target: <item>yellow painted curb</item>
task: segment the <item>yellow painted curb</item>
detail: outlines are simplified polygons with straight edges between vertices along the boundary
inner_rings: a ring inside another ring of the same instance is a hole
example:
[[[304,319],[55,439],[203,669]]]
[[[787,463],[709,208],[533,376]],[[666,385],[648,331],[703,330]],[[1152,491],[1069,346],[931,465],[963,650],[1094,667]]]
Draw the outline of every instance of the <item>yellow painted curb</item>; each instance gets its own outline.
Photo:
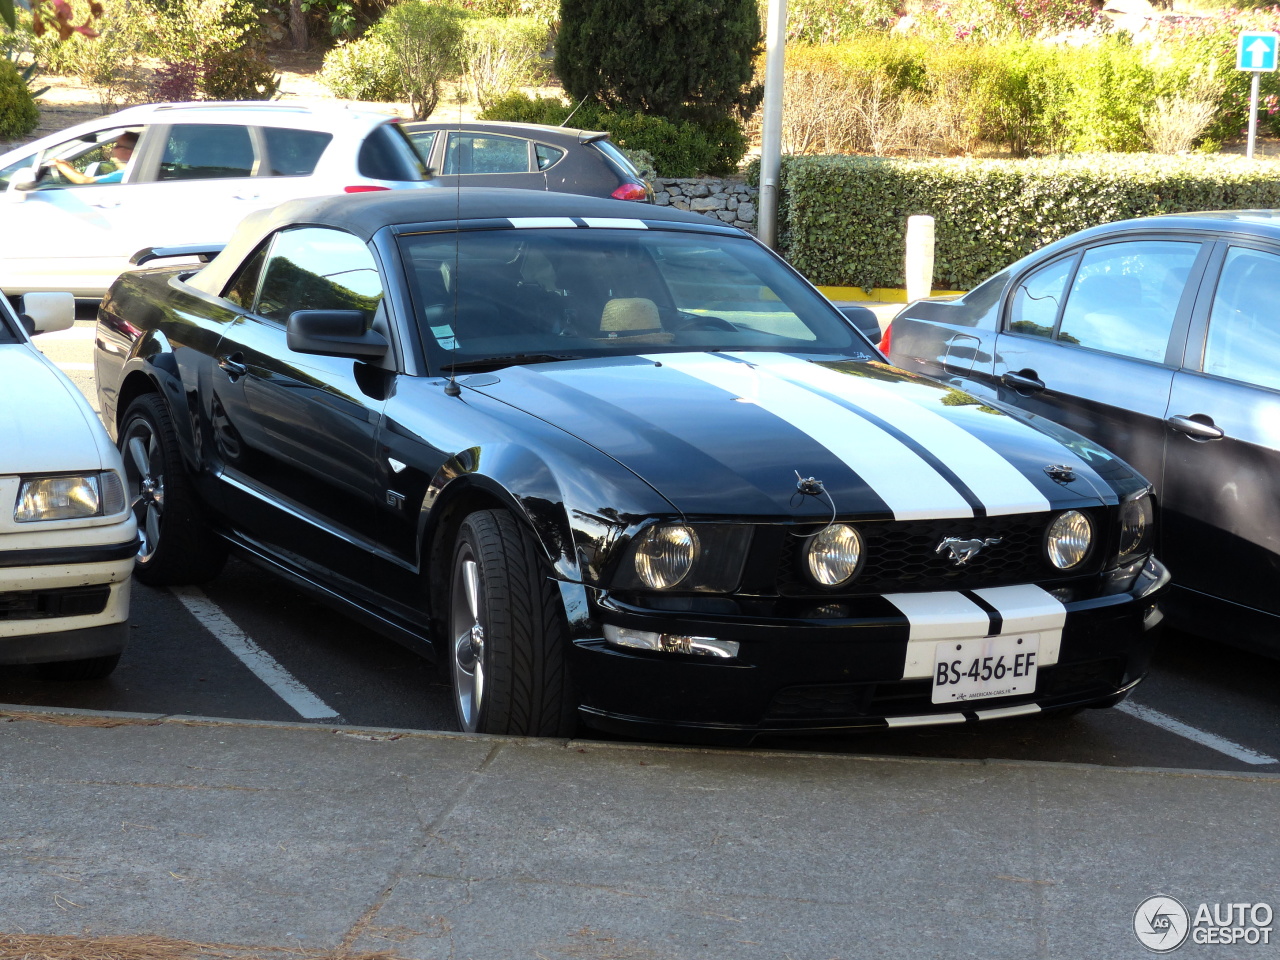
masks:
[[[847,301],[870,301],[906,303],[907,298],[905,289],[889,288],[875,288],[869,291],[860,287],[818,286],[819,290],[830,300]],[[966,291],[940,290],[932,290],[930,296],[960,295]]]

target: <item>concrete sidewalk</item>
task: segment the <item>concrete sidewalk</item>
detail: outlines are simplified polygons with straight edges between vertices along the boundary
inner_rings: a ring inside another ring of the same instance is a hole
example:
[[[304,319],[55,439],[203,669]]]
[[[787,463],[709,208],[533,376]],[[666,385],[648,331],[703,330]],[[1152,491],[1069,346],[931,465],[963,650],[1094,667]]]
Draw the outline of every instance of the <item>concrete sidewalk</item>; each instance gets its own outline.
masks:
[[[664,960],[668,958],[985,958],[1096,958],[1148,956],[1131,931],[1137,904],[1158,892],[1183,900],[1280,904],[1276,859],[1280,777],[1011,762],[934,761],[655,747],[103,714],[68,715],[17,707],[0,709],[0,863],[0,932],[32,934],[154,934],[190,941],[353,957],[378,951],[405,958]],[[1280,946],[1199,947],[1188,942],[1176,956],[1275,956]]]

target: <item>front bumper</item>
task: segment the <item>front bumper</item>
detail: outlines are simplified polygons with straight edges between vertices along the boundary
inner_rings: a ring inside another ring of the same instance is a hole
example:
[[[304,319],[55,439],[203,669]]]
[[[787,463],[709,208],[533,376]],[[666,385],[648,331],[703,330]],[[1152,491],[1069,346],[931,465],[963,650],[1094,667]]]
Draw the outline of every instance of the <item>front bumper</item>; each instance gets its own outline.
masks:
[[[94,658],[120,653],[127,638],[131,576],[138,545],[135,523],[130,515],[127,521],[111,527],[94,529],[91,537],[95,542],[0,550],[0,664],[31,664]]]
[[[636,736],[744,745],[761,734],[810,733],[968,722],[1084,706],[1108,706],[1120,701],[1146,674],[1162,618],[1157,602],[1169,584],[1166,569],[1152,558],[1128,592],[1062,603],[1035,586],[978,591],[996,602],[1002,615],[987,628],[914,613],[953,606],[956,594],[872,597],[848,605],[847,616],[826,621],[696,617],[642,609],[602,593],[592,597],[592,621],[640,630],[738,641],[739,656],[730,659],[619,649],[577,623],[571,665],[583,721],[594,728]],[[954,704],[932,704],[933,651],[939,641],[1032,633],[1040,634],[1042,655],[1034,693]]]

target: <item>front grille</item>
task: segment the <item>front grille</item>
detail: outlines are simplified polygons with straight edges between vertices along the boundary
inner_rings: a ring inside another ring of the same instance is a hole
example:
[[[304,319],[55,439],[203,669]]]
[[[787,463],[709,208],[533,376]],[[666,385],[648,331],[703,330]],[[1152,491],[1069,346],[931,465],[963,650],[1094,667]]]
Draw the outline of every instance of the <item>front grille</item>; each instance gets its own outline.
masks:
[[[793,535],[773,540],[778,551],[777,588],[780,595],[809,597],[870,595],[886,593],[968,589],[1073,578],[1098,572],[1104,552],[1105,529],[1102,511],[1084,511],[1091,514],[1095,531],[1094,551],[1081,567],[1064,574],[1046,561],[1043,544],[1047,525],[1055,514],[1044,513],[1001,517],[914,521],[880,521],[855,524],[863,537],[865,558],[863,569],[849,586],[826,589],[813,585],[804,572],[803,537]],[[982,540],[998,537],[1001,542],[987,546],[960,567],[936,548],[948,537]]]
[[[111,595],[109,586],[0,593],[0,622],[90,615],[103,612]]]

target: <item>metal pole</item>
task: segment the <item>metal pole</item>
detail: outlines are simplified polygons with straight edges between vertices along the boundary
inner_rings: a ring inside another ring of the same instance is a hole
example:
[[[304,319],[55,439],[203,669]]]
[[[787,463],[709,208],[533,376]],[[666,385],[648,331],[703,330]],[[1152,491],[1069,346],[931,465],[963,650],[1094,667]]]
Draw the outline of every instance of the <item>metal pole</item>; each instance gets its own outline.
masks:
[[[783,79],[787,9],[785,0],[769,0],[767,17],[765,87],[763,104],[759,207],[757,237],[770,248],[776,248],[777,232],[778,185],[781,153],[781,129],[783,102]]]
[[[1247,149],[1247,158],[1252,159],[1254,155],[1256,137],[1259,91],[1260,72],[1255,69],[1252,73],[1250,103]]]

